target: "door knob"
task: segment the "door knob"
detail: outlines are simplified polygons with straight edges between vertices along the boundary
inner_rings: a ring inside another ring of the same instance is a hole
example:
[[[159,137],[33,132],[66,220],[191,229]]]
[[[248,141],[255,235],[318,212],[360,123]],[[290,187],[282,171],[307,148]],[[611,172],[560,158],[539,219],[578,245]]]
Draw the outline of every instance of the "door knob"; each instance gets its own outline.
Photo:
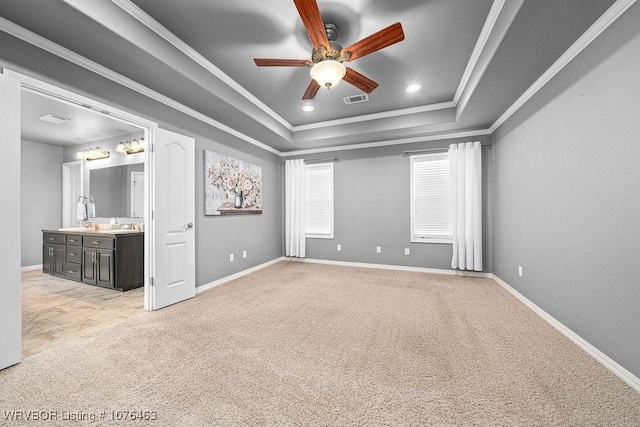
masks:
[[[188,228],[193,228],[194,225],[193,222],[191,222],[187,224],[183,227]]]

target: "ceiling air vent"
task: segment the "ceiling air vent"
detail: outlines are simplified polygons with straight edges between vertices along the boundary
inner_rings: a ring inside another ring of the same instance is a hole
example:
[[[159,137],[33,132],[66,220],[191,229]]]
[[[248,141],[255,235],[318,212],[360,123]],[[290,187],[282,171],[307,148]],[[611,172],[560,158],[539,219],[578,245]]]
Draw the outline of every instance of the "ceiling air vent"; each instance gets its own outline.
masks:
[[[369,100],[368,94],[364,93],[362,94],[345,97],[343,99],[344,103],[348,105],[351,104],[359,103],[364,102],[368,102]]]
[[[70,119],[53,115],[54,114],[47,114],[47,115],[40,117],[39,116],[39,120],[55,124],[61,124],[70,121]]]

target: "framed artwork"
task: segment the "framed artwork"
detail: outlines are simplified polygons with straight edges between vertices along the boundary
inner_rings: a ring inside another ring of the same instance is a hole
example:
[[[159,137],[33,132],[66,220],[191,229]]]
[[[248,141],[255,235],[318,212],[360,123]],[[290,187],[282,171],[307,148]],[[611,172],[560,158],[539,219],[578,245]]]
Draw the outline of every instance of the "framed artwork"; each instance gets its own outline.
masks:
[[[208,150],[204,150],[204,163],[205,215],[210,216],[237,214],[262,214],[262,167],[258,165],[219,154]]]

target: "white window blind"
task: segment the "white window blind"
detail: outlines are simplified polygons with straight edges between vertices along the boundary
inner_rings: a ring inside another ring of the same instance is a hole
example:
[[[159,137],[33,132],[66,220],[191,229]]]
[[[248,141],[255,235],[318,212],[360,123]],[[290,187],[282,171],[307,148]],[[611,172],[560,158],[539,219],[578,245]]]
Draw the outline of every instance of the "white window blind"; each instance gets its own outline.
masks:
[[[310,164],[305,166],[306,220],[306,237],[311,238],[333,238],[334,213],[333,192],[333,163],[321,163],[317,164]]]
[[[411,241],[416,242],[445,243],[452,243],[452,226],[449,172],[449,162],[448,153],[433,153],[413,156],[410,161],[411,169]]]

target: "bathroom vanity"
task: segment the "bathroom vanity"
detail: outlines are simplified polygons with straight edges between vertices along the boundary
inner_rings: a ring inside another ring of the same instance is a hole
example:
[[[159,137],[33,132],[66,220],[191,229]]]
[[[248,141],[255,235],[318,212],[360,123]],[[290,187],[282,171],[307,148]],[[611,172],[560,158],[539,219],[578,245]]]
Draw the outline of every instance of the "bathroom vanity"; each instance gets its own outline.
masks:
[[[128,230],[103,230],[79,229],[43,230],[43,272],[59,277],[102,287],[124,291],[144,286],[144,232]]]

